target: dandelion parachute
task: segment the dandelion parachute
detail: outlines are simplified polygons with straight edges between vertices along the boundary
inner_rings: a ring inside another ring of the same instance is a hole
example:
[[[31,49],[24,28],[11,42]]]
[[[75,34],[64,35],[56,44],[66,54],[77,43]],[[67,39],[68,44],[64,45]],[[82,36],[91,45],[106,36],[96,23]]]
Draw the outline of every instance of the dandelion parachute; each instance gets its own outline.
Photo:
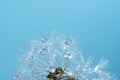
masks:
[[[39,41],[33,40],[31,42],[31,49],[25,54],[23,56],[20,60],[21,63],[16,73],[13,77],[14,80],[117,80],[114,76],[109,73],[110,72],[105,71],[105,68],[108,63],[108,60],[102,59],[97,65],[93,64],[93,57],[89,57],[88,59],[85,59],[82,55],[80,51],[73,50],[77,47],[76,44],[77,44],[75,40],[71,38],[64,39],[58,36],[57,36],[52,39],[47,38],[43,38]]]

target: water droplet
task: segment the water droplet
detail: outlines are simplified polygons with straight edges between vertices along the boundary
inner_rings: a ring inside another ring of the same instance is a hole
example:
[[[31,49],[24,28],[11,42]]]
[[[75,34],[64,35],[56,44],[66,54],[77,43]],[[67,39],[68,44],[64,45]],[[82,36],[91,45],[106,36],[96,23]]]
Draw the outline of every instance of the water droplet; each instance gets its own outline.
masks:
[[[13,79],[18,80],[20,80],[20,75],[17,74],[13,76]]]
[[[47,54],[48,53],[48,49],[46,48],[42,48],[39,53],[42,54]]]
[[[73,73],[71,72],[67,72],[67,73],[69,76],[73,76]]]
[[[72,44],[72,40],[71,39],[67,39],[65,42],[66,45],[71,45]]]
[[[80,70],[80,65],[77,65],[76,70]]]
[[[49,67],[45,69],[49,72],[55,72],[55,67],[53,66],[49,66]]]
[[[27,56],[28,60],[32,60],[34,57],[34,55],[32,54],[30,54]]]
[[[83,70],[83,71],[87,72],[85,71],[88,71],[88,68],[84,67]]]
[[[41,41],[43,43],[47,43],[48,39],[46,38],[42,38]]]
[[[63,56],[67,59],[71,59],[72,57],[73,56],[69,53],[67,53]]]

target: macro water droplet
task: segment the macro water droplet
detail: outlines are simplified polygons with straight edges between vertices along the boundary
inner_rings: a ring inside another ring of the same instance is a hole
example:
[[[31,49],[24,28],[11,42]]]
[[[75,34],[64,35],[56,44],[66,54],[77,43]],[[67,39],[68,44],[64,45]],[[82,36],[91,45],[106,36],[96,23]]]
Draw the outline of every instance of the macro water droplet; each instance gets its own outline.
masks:
[[[18,80],[20,80],[20,75],[17,74],[13,76],[13,79]]]
[[[34,55],[32,54],[30,54],[27,56],[28,60],[32,60],[34,57]]]
[[[72,43],[72,39],[69,39],[65,40],[65,45],[71,45]]]
[[[43,43],[47,43],[48,39],[46,38],[42,38],[41,41]]]
[[[40,52],[38,53],[43,54],[47,54],[48,53],[48,49],[44,47],[45,48],[40,49]]]
[[[67,53],[63,56],[67,59],[71,59],[72,57],[73,56],[69,53]]]

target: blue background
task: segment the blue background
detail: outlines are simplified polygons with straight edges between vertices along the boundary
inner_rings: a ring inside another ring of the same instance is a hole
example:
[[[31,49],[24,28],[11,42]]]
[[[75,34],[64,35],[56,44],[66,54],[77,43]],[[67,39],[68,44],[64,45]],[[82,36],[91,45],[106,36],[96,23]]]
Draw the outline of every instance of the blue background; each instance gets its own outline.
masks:
[[[109,60],[110,62],[109,68],[111,72],[116,74],[118,78],[118,80],[120,79],[120,48],[120,0],[0,0],[0,80],[12,80],[11,77],[16,71],[17,61],[16,57],[17,57],[25,52],[23,51],[29,49],[29,41],[34,39],[35,40],[40,40],[41,37],[43,33],[49,34],[53,31],[55,31],[59,34],[64,34],[69,36],[74,35],[80,36],[79,37],[78,42],[80,42],[80,48],[85,56],[88,56],[92,54],[96,58],[94,59],[99,59],[103,57]]]

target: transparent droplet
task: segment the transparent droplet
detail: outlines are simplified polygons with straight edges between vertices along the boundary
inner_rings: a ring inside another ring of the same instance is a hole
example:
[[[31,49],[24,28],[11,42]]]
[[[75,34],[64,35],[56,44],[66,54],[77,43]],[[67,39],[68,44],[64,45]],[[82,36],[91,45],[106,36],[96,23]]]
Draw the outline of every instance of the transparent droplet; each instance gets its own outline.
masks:
[[[20,75],[17,74],[13,76],[13,79],[18,80],[20,80]]]
[[[80,65],[77,65],[76,70],[80,70]]]
[[[69,76],[73,76],[73,73],[71,72],[67,72],[67,73]]]
[[[67,45],[71,45],[72,43],[72,39],[68,39],[66,40],[65,41],[66,46]]]
[[[49,72],[55,72],[55,67],[53,66],[49,66],[49,67],[45,69]]]
[[[28,56],[28,60],[32,60],[34,57],[34,55],[33,54],[29,54]]]
[[[42,48],[39,53],[42,54],[47,54],[48,53],[48,49],[46,48]]]
[[[52,59],[55,60],[56,59],[56,55],[52,55]]]
[[[83,71],[87,72],[85,71],[88,71],[88,68],[84,67],[83,70]]]
[[[71,59],[72,57],[73,56],[69,53],[67,53],[63,56],[67,59]]]
[[[46,38],[42,38],[41,41],[43,43],[47,43],[48,39]]]

